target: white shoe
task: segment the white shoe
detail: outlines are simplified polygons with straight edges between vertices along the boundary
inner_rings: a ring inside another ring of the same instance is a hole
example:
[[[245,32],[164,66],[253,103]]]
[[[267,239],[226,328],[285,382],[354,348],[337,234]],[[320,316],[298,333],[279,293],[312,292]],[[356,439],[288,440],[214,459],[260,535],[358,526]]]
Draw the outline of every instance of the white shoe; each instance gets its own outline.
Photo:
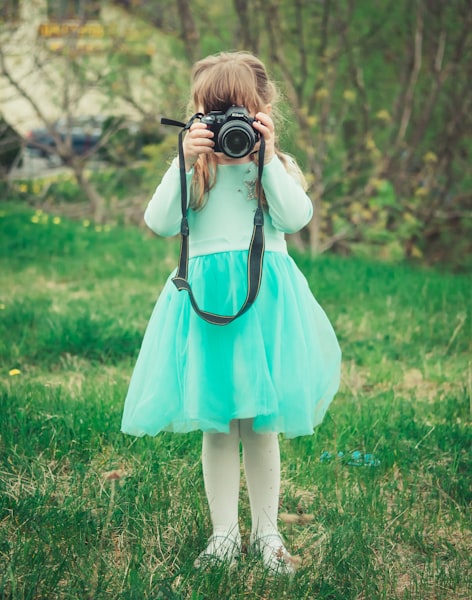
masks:
[[[234,565],[240,555],[241,549],[241,538],[239,533],[226,535],[220,534],[215,534],[210,537],[206,548],[197,558],[194,562],[194,568],[205,568],[225,564]]]
[[[296,562],[287,550],[279,533],[274,533],[258,537],[251,535],[251,544],[252,550],[260,555],[265,568],[273,574],[282,575],[293,575],[296,571]]]

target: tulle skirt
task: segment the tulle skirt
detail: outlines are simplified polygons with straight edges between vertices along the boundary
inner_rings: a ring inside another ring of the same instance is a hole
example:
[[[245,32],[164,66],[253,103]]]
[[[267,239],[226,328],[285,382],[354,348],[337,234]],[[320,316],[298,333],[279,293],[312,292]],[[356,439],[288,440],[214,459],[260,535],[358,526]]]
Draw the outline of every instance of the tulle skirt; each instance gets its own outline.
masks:
[[[265,252],[260,292],[253,306],[242,316],[226,326],[210,325],[194,313],[186,291],[178,292],[169,277],[159,297],[149,322],[131,380],[123,412],[122,431],[137,436],[154,435],[161,431],[186,432],[197,430],[212,432],[229,432],[230,420],[253,418],[253,429],[257,432],[280,432],[289,438],[312,433],[315,426],[321,422],[339,386],[341,353],[334,331],[325,313],[313,296],[305,278],[289,255],[278,252]],[[245,300],[247,289],[247,251],[232,251],[194,257],[189,262],[189,280],[200,308],[221,314],[235,314]]]

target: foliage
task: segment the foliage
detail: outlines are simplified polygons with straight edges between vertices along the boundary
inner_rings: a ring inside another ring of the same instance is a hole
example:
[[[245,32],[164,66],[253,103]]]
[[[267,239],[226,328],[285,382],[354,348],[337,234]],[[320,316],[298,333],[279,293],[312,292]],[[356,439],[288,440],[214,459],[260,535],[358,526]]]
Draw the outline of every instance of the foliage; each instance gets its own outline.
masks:
[[[18,162],[22,146],[22,138],[5,120],[0,113],[0,179]]]
[[[168,135],[163,142],[148,144],[140,148],[141,158],[121,168],[102,162],[91,163],[86,172],[87,178],[103,199],[103,217],[98,225],[108,228],[111,224],[124,223],[142,224],[143,211],[153,191],[176,154],[176,136]],[[16,179],[8,183],[0,183],[0,195],[9,198],[9,203],[22,202],[37,207],[37,217],[46,222],[54,217],[67,216],[79,219],[96,222],[90,210],[87,197],[71,172],[60,170],[56,172],[50,170],[47,175],[30,179]],[[150,134],[149,141],[154,138]]]
[[[90,51],[83,45],[84,39],[73,27],[55,42],[37,35],[36,28],[17,26],[6,28],[0,26],[0,79],[9,96],[23,102],[40,125],[41,137],[28,139],[32,147],[49,155],[52,148],[62,164],[69,168],[89,205],[89,211],[97,222],[105,222],[107,202],[90,177],[90,164],[98,158],[120,166],[131,165],[139,158],[143,146],[162,142],[163,135],[158,116],[160,112],[175,105],[173,100],[182,70],[180,62],[174,58],[169,44],[143,19],[123,19],[122,13],[103,10],[100,28],[106,35]],[[97,121],[104,121],[99,139],[80,153],[72,142],[76,121],[85,115],[97,115]],[[60,131],[56,125],[59,119],[61,123]]]
[[[470,193],[472,178],[470,167],[471,95],[467,87],[472,75],[471,11],[466,0],[431,2],[424,0],[379,3],[336,0],[285,2],[278,1],[234,0],[211,6],[198,0],[179,3],[188,5],[194,23],[187,30],[179,25],[178,6],[156,0],[133,3],[137,12],[155,10],[160,16],[155,25],[161,30],[180,35],[189,60],[220,50],[239,49],[251,50],[263,58],[285,95],[284,112],[289,115],[291,134],[282,141],[295,154],[307,172],[312,197],[323,218],[321,223],[312,222],[309,232],[309,244],[314,249],[335,248],[342,253],[381,255],[392,260],[407,257],[435,262],[444,259],[451,250],[451,239],[455,239],[456,259],[469,254],[472,199]],[[386,189],[391,200],[388,204],[383,201]]]
[[[237,570],[194,571],[193,561],[209,536],[209,520],[201,473],[199,433],[134,440],[119,433],[124,395],[143,332],[159,290],[177,260],[178,244],[153,237],[136,228],[98,226],[87,221],[77,222],[11,204],[0,208],[0,372],[0,596],[7,598],[90,598],[219,600],[225,598],[368,600],[464,600],[471,596],[470,491],[470,349],[471,331],[468,277],[328,255],[314,259],[305,253],[294,256],[334,324],[344,353],[343,384],[325,421],[313,436],[281,441],[282,457],[281,526],[291,549],[304,560],[293,581],[269,577],[256,558],[244,553]],[[380,463],[374,467],[348,465],[337,452],[372,453]],[[249,535],[250,513],[244,482],[241,492],[241,521],[244,538]],[[326,451],[334,457],[329,461],[320,460]]]
[[[407,0],[380,2],[333,0],[288,2],[281,0],[224,0],[210,5],[202,0],[159,0],[124,2],[113,1],[114,11],[103,11],[102,20],[107,34],[103,53],[87,54],[79,51],[76,38],[60,53],[52,53],[42,46],[29,54],[34,60],[32,77],[51,82],[51,88],[64,89],[51,97],[58,106],[69,98],[62,110],[69,115],[78,109],[79,99],[97,90],[107,111],[124,108],[155,126],[161,115],[183,119],[186,109],[191,62],[209,53],[231,49],[251,50],[261,56],[281,89],[286,131],[280,132],[284,147],[295,155],[305,171],[318,215],[299,241],[314,251],[333,249],[342,254],[377,256],[393,261],[408,259],[430,263],[455,262],[457,269],[470,268],[472,199],[471,138],[472,16],[468,0],[418,0],[413,4]],[[69,156],[71,167],[99,222],[107,220],[107,203],[86,175],[85,165]],[[11,45],[0,43],[3,73],[24,97],[26,92],[15,78],[7,58]],[[136,159],[130,145],[118,142],[109,151],[121,163]],[[146,57],[123,69],[124,56]],[[29,96],[39,115],[46,115],[37,98]],[[132,16],[123,19],[123,10]]]

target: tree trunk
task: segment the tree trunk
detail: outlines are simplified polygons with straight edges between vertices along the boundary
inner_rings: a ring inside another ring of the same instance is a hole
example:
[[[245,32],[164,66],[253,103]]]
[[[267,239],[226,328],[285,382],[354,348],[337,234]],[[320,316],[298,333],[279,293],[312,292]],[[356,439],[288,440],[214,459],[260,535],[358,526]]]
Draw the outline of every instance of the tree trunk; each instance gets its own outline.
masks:
[[[189,0],[177,0],[178,11],[180,19],[182,40],[183,40],[187,56],[190,62],[193,63],[200,58],[200,37],[192,15],[192,11]]]
[[[85,175],[84,170],[84,166],[78,161],[76,161],[71,165],[78,184],[86,196],[91,206],[94,220],[97,223],[103,223],[105,219],[105,202],[102,196],[100,195],[95,187]]]

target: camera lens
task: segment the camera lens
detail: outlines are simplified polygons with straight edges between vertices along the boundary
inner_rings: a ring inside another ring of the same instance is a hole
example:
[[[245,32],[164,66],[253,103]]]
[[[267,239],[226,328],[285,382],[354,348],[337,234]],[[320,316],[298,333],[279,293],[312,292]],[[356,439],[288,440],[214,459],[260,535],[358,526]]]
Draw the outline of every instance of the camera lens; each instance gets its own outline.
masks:
[[[240,158],[245,156],[251,152],[257,140],[256,134],[253,128],[249,125],[243,122],[235,123],[230,122],[222,126],[218,138],[220,148],[226,155],[232,158]]]

